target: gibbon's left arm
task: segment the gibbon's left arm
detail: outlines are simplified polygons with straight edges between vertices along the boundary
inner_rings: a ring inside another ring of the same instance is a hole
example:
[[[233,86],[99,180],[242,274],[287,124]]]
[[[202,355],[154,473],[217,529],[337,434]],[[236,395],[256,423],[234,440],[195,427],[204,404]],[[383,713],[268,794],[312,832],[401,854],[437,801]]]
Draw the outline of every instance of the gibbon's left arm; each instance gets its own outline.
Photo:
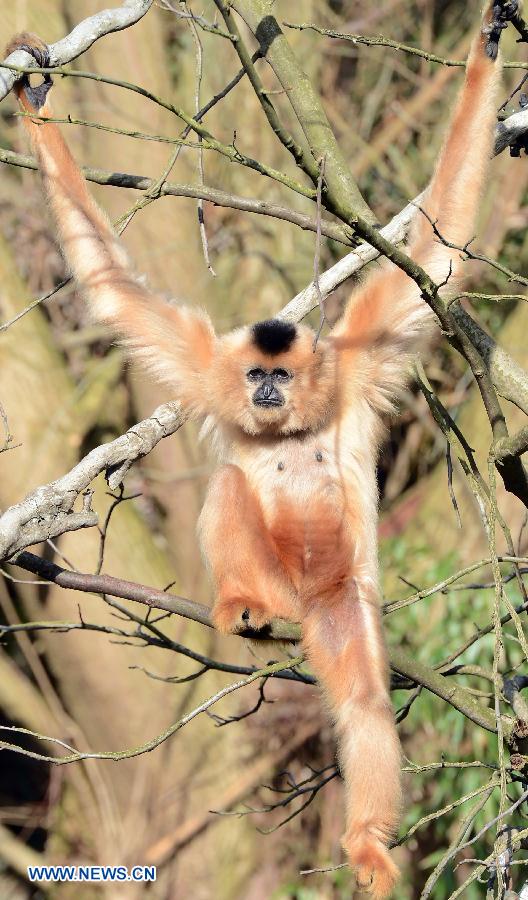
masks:
[[[87,189],[86,183],[56,124],[25,117],[24,122],[29,133],[33,150],[38,162],[65,256],[74,277],[87,299],[93,319],[109,324],[129,348],[146,366],[158,380],[172,388],[188,413],[202,415],[208,412],[208,396],[204,376],[211,362],[216,339],[212,325],[207,315],[189,308],[171,306],[145,288],[134,272],[127,255],[103,212],[98,208]],[[37,88],[31,88],[27,76],[16,82],[15,91],[24,111],[46,118],[52,113],[46,95],[52,83],[49,77]],[[7,47],[7,54],[21,47],[33,55],[38,66],[45,67],[49,59],[47,47],[36,35],[24,33],[15,37]]]
[[[502,66],[498,52],[498,41],[502,29],[517,7],[515,0],[488,1],[480,31],[473,41],[467,62],[465,81],[454,110],[448,132],[422,206],[442,237],[460,247],[473,237],[479,202],[492,154],[497,95]],[[378,411],[390,410],[395,396],[405,386],[411,357],[434,324],[434,317],[429,307],[421,297],[419,287],[400,269],[385,260],[377,273],[369,277],[364,285],[352,294],[344,314],[333,331],[343,364],[352,377],[359,371],[363,373],[368,400]],[[460,252],[446,247],[438,240],[427,217],[418,208],[410,234],[408,253],[439,284],[449,279],[444,292],[453,293],[460,275]]]

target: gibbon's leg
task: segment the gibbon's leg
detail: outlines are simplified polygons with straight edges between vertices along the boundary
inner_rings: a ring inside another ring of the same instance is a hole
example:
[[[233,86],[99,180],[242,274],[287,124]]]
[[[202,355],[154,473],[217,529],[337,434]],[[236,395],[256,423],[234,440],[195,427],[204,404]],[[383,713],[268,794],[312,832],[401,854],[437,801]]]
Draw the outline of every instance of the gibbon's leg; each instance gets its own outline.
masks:
[[[345,786],[346,826],[342,842],[358,885],[370,891],[369,896],[378,899],[389,896],[400,873],[386,846],[396,834],[401,812],[401,752],[389,691],[389,665],[383,633],[375,579],[368,577],[360,559],[356,559],[349,578],[334,591],[320,592],[302,606],[303,645],[322,689],[334,723],[337,736],[340,767]]]
[[[202,311],[169,305],[145,287],[134,271],[127,254],[106,217],[89,194],[86,183],[67,146],[57,125],[46,120],[52,114],[47,96],[51,83],[49,76],[37,89],[30,86],[26,75],[15,84],[15,92],[24,111],[40,117],[25,116],[24,120],[41,172],[62,247],[71,272],[86,298],[93,317],[110,325],[124,340],[127,346],[156,378],[176,390],[178,398],[189,413],[203,414],[209,412],[210,398],[202,376],[212,362],[215,346],[215,335],[209,318]],[[21,47],[31,53],[39,66],[50,61],[47,46],[35,35],[24,33],[14,38],[7,47],[8,54]]]
[[[464,84],[455,106],[447,135],[430,184],[414,220],[408,243],[408,254],[422,266],[437,284],[447,283],[441,295],[452,294],[458,286],[461,267],[461,253],[442,244],[431,226],[433,221],[441,237],[462,248],[474,235],[476,215],[492,155],[497,98],[502,66],[497,46],[501,31],[515,11],[517,4],[508,0],[497,0],[487,3],[481,28],[473,41],[468,58]],[[353,372],[358,367],[357,354],[364,360],[368,398],[372,405],[382,409],[390,407],[390,401],[408,379],[410,354],[416,352],[434,321],[430,308],[421,297],[419,288],[404,272],[385,261],[378,271],[367,278],[364,285],[352,294],[342,319],[336,325],[333,334],[344,351],[343,362]]]
[[[261,629],[274,617],[295,619],[295,591],[281,565],[271,536],[265,524],[258,498],[253,494],[241,469],[234,465],[225,465],[214,474],[209,484],[207,495],[199,520],[199,531],[203,550],[212,573],[217,595],[213,611],[214,626],[223,633],[239,632],[248,629]]]

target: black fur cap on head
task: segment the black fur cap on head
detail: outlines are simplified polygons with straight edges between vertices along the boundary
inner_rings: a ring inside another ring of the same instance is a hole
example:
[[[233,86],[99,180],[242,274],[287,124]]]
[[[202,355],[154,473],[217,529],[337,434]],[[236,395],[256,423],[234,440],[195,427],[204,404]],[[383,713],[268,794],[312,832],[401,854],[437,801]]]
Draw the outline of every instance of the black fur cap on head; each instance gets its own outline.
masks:
[[[252,327],[253,340],[258,349],[265,354],[272,356],[289,350],[297,335],[297,330],[295,324],[277,319],[272,319],[257,323]]]

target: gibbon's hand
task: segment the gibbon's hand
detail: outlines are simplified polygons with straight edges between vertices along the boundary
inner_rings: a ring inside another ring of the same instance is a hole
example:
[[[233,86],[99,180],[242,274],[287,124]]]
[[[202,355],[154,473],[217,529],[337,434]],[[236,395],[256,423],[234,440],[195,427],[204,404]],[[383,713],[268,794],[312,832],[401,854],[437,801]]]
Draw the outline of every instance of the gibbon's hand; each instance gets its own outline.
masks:
[[[29,53],[34,59],[37,66],[43,68],[49,67],[50,59],[49,49],[46,43],[36,35],[28,32],[23,32],[16,36],[7,46],[5,51],[7,56],[17,50],[23,50]],[[29,74],[22,74],[18,80],[19,90],[23,90],[30,105],[38,112],[45,104],[47,95],[53,84],[50,73],[43,73],[43,82],[37,86],[31,86]]]
[[[507,26],[508,22],[512,20],[518,12],[519,8],[519,0],[494,0],[493,4],[491,20],[483,29],[483,33],[489,36],[486,46],[486,54],[490,59],[495,60],[497,56],[501,33]]]

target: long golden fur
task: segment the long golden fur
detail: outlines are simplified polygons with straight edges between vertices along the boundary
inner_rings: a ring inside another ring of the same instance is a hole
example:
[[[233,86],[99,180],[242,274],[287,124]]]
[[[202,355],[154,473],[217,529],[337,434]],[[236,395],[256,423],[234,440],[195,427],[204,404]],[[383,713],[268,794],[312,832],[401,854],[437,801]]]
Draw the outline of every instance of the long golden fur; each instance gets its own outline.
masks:
[[[96,319],[108,323],[156,378],[170,386],[189,414],[206,420],[205,430],[216,434],[222,462],[211,481],[198,528],[217,594],[213,619],[222,633],[261,626],[277,615],[302,622],[306,650],[324,691],[338,734],[341,766],[346,785],[347,821],[343,844],[359,882],[368,886],[375,900],[389,896],[399,873],[387,850],[400,818],[400,751],[388,690],[388,669],[378,604],[376,457],[382,430],[381,414],[389,410],[407,380],[409,360],[433,322],[414,282],[386,261],[351,298],[343,316],[330,336],[320,340],[314,353],[312,330],[299,325],[290,348],[272,354],[261,348],[248,327],[217,337],[206,313],[164,303],[140,283],[104,214],[96,207],[56,125],[25,120],[41,170],[65,255]],[[455,284],[461,255],[436,241],[428,217],[447,240],[460,245],[472,237],[479,198],[491,154],[500,63],[489,57],[489,29],[483,28],[472,44],[464,84],[424,205],[428,218],[418,212],[409,243],[409,254],[438,281]],[[258,408],[252,401],[254,386],[248,382],[248,370],[287,369],[294,376],[282,386],[283,406]],[[22,81],[16,90],[24,110],[49,116],[49,105],[34,109]],[[9,49],[30,45],[42,54],[46,46],[28,34],[16,37]],[[490,5],[483,21],[487,27],[493,15]]]

